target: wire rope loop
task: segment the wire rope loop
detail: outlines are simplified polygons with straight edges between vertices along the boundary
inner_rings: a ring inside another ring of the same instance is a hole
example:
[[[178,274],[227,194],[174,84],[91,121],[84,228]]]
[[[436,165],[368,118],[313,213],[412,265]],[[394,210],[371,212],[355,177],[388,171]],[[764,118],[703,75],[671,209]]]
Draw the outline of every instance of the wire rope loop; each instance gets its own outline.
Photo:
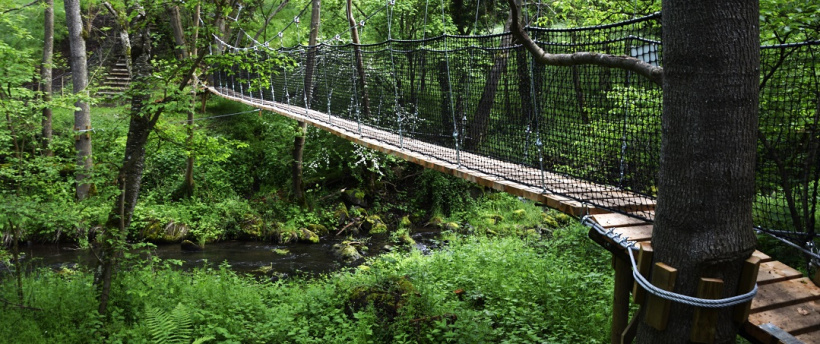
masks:
[[[629,241],[627,237],[620,238],[620,234],[614,233],[612,229],[608,231],[594,221],[587,215],[582,218],[581,223],[594,229],[600,234],[612,239],[627,250],[632,268],[632,274],[636,282],[650,294],[667,300],[695,307],[710,308],[722,308],[729,307],[749,302],[754,298],[758,290],[758,286],[756,283],[752,290],[743,294],[721,299],[707,299],[694,297],[672,292],[658,288],[652,284],[641,275],[638,270],[633,251],[637,249],[634,241]]]

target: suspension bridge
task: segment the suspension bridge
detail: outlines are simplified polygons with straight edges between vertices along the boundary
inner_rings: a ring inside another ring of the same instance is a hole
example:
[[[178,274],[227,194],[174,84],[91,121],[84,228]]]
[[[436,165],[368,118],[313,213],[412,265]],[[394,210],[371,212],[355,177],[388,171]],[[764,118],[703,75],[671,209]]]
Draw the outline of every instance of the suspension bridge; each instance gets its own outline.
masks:
[[[441,36],[412,40],[389,40],[376,44],[332,44],[271,48],[270,43],[253,41],[246,47],[236,47],[219,40],[235,58],[231,64],[213,65],[207,88],[215,95],[307,123],[361,145],[489,187],[524,197],[582,218],[591,228],[590,237],[612,252],[616,271],[615,302],[613,309],[613,342],[629,342],[636,326],[628,321],[630,292],[639,303],[628,252],[640,250],[637,267],[651,255],[651,237],[659,163],[661,91],[657,85],[631,72],[594,66],[557,67],[537,65],[509,33],[480,36]],[[761,47],[760,124],[754,216],[755,230],[779,239],[810,260],[820,259],[817,252],[816,215],[820,174],[820,55],[820,41]],[[743,336],[759,343],[791,342],[820,343],[820,289],[800,272],[760,252],[754,252],[755,269],[748,273],[749,291],[757,281],[757,294],[750,303],[740,304]],[[633,56],[651,64],[662,64],[659,13],[616,24],[576,29],[527,28],[529,35],[548,53],[590,51]]]

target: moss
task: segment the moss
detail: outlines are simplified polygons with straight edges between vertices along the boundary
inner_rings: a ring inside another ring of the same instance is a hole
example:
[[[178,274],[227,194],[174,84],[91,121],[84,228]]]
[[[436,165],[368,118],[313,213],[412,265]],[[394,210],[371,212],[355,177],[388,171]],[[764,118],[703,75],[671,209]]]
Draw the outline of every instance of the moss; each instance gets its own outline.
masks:
[[[366,193],[360,189],[356,188],[354,189],[350,189],[346,190],[342,193],[342,197],[345,202],[351,205],[354,205],[362,207],[366,207],[367,203],[366,199],[367,197]]]
[[[401,218],[398,228],[401,229],[405,229],[405,228],[409,229],[412,225],[412,223],[409,217],[410,216],[405,216]]]
[[[278,248],[277,249],[273,249],[272,252],[279,255],[286,255],[290,254],[290,251],[288,249],[284,249]]]
[[[333,245],[333,252],[334,256],[347,262],[351,262],[362,258],[361,254],[358,251],[355,246],[347,242],[337,244]]]
[[[300,242],[307,243],[319,243],[320,238],[317,234],[305,228],[300,228],[297,234],[298,234],[298,238]]]
[[[562,213],[558,213],[554,215],[555,220],[562,224],[566,224],[570,223],[573,219],[572,217],[566,214]]]
[[[170,221],[164,225],[158,220],[151,220],[147,226],[140,233],[141,237],[150,242],[159,243],[176,243],[181,241],[189,232],[189,228],[186,224]]]
[[[319,224],[308,224],[307,229],[315,233],[320,236],[327,235],[329,232],[326,226]]]
[[[515,209],[517,210],[513,210],[512,213],[517,219],[521,219],[525,217],[526,215],[526,211],[523,209]]]
[[[363,229],[371,234],[378,234],[387,232],[387,226],[378,215],[371,215],[367,216],[362,224]]]
[[[434,216],[428,221],[427,226],[435,226],[440,228],[443,226],[444,222],[443,218],[441,216],[437,215],[435,216]]]
[[[457,231],[460,227],[458,223],[454,222],[448,222],[444,224],[444,229],[453,231]]]
[[[344,203],[340,202],[340,204],[339,202],[334,210],[333,215],[334,220],[339,224],[346,222],[350,217],[347,206]]]
[[[558,221],[553,217],[548,215],[544,215],[546,216],[543,216],[543,221],[546,226],[550,228],[556,228],[560,227],[560,225]]]

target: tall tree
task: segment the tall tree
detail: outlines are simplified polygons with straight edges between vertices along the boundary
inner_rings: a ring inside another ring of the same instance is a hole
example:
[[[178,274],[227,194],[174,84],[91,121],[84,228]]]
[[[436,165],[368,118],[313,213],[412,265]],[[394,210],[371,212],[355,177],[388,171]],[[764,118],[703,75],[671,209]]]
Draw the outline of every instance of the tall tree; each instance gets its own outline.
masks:
[[[317,39],[320,26],[320,0],[312,0],[312,8],[309,39],[309,48],[306,57],[306,61],[304,85],[305,107],[310,109],[310,104],[312,100],[313,77],[316,63]],[[305,205],[306,201],[305,199],[302,180],[303,166],[303,152],[304,148],[307,123],[299,121],[297,124],[297,133],[294,139],[292,177],[293,189],[294,197],[298,204]]]
[[[52,78],[54,35],[54,13],[53,0],[43,0],[44,4],[44,30],[43,53],[41,68],[41,90],[43,95],[43,99],[46,104],[42,111],[43,116],[42,121],[42,134],[43,154],[47,156],[52,156],[53,152],[50,146],[52,137],[52,109],[47,103],[51,101],[52,95],[52,88],[53,82]]]
[[[733,296],[736,291],[742,263],[753,252],[756,241],[752,221],[758,104],[759,60],[758,1],[666,0],[662,2],[664,54],[662,140],[658,195],[653,241],[655,262],[662,262],[679,270],[674,292],[695,296],[700,277],[717,278],[724,280],[723,297]],[[688,343],[693,307],[673,302],[668,327],[662,332],[641,323],[638,336],[638,343]],[[738,328],[731,320],[731,307],[721,310],[714,343],[734,343]]]
[[[83,27],[79,0],[65,0],[66,23],[68,28],[70,48],[70,63],[73,87],[73,93],[82,98],[82,93],[87,93],[88,76],[85,39],[83,35]],[[77,164],[80,171],[76,175],[77,186],[76,195],[79,200],[85,199],[88,195],[91,184],[84,182],[89,176],[93,167],[91,137],[87,131],[91,128],[89,103],[79,98],[75,104],[74,122],[75,134],[75,148],[77,152]]]

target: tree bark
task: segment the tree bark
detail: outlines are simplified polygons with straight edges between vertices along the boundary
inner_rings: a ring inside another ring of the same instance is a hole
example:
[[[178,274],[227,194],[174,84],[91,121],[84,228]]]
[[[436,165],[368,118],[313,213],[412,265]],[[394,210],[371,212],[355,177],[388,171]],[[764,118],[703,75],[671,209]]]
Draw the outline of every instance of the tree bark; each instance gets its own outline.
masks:
[[[43,100],[47,103],[52,100],[52,92],[53,84],[52,75],[54,36],[54,15],[53,0],[43,0],[45,5],[44,14],[44,33],[43,56],[41,67],[41,90],[43,93]],[[42,141],[43,155],[48,156],[53,156],[53,152],[50,146],[52,138],[52,108],[47,104],[42,111]]]
[[[85,92],[88,82],[88,77],[85,40],[83,34],[80,6],[79,0],[65,0],[66,23],[68,27],[71,57],[70,64],[72,73],[73,93],[78,94]],[[76,137],[75,142],[75,148],[77,152],[77,164],[80,171],[76,175],[77,186],[76,195],[79,200],[85,199],[88,195],[91,185],[83,181],[88,178],[93,166],[91,141],[89,131],[82,134],[76,131],[91,129],[89,103],[79,100],[75,103],[74,124]]]
[[[168,5],[169,19],[173,34],[174,40],[176,45],[175,50],[177,54],[178,59],[182,60],[187,59],[189,55],[184,35],[185,35],[184,30],[182,24],[181,16],[179,7],[175,5]]]
[[[347,0],[347,11],[348,21],[350,26],[352,42],[354,46],[354,52],[357,72],[358,74],[358,81],[357,79],[358,86],[362,93],[362,114],[364,118],[370,118],[370,109],[369,98],[366,86],[366,75],[363,62],[363,58],[361,50],[359,46],[360,42],[358,31],[358,24],[353,16],[352,7],[352,0]]]
[[[756,240],[752,229],[758,100],[759,66],[758,1],[663,0],[663,33],[664,51],[662,141],[658,194],[653,240],[655,262],[662,262],[679,270],[674,292],[695,296],[700,277],[723,279],[725,285],[722,297],[735,296],[742,262],[753,252]],[[641,322],[637,338],[639,343],[687,343],[692,325],[693,307],[672,302],[667,330],[659,331]],[[731,319],[731,308],[720,309],[716,331],[715,343],[734,343],[738,329]]]
[[[312,8],[309,41],[309,48],[306,55],[304,87],[305,105],[309,110],[312,99],[313,78],[316,61],[317,47],[317,39],[320,26],[320,0],[312,0]],[[297,123],[297,134],[294,139],[292,177],[294,199],[299,205],[306,206],[306,201],[304,196],[302,175],[303,173],[303,154],[307,124],[301,121]]]

